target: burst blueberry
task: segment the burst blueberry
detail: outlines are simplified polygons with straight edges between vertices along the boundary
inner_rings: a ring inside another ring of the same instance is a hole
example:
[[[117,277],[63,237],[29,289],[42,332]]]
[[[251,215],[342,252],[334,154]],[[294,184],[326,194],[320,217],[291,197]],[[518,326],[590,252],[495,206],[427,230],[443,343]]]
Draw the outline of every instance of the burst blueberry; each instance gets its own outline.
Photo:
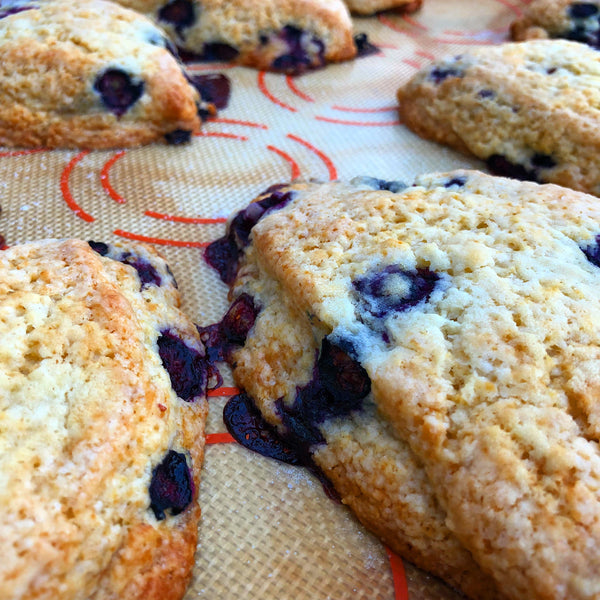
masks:
[[[434,290],[440,278],[438,274],[426,268],[422,268],[407,271],[396,265],[389,265],[383,269],[356,279],[353,283],[358,305],[357,311],[359,315],[366,313],[376,318],[382,318],[393,312],[403,312],[428,299]]]
[[[275,428],[266,422],[247,394],[239,394],[234,396],[226,403],[223,413],[224,422],[230,434],[243,446],[266,457],[273,458],[289,464],[299,465],[302,461],[296,451],[284,441]]]
[[[172,131],[165,134],[165,141],[170,145],[179,145],[188,143],[191,139],[192,132],[188,130],[177,129]]]
[[[598,5],[593,3],[583,2],[577,2],[569,5],[567,12],[568,16],[574,19],[585,19],[596,15],[600,12]]]
[[[137,102],[142,95],[144,90],[144,82],[140,80],[136,81],[132,76],[118,68],[111,68],[98,75],[94,84],[94,90],[99,93],[103,103],[106,107],[118,117],[122,116],[127,110]]]
[[[150,507],[158,521],[165,519],[167,511],[174,516],[184,511],[192,503],[194,492],[194,482],[185,455],[170,449],[162,462],[153,469],[149,492],[151,502]]]
[[[292,25],[285,25],[281,31],[271,36],[264,36],[261,43],[266,44],[272,41],[284,41],[288,51],[274,59],[271,66],[273,70],[296,75],[300,74],[310,69],[314,69],[324,66],[325,62],[324,54],[325,52],[325,45],[319,38]]]
[[[436,66],[429,72],[429,77],[435,84],[439,84],[445,80],[451,78],[463,77],[465,72],[460,69],[451,67],[442,67]]]
[[[588,260],[595,266],[600,267],[600,234],[595,236],[594,241],[586,246],[581,247],[582,251]]]
[[[189,346],[180,337],[170,330],[164,330],[157,341],[159,353],[163,366],[169,374],[172,387],[179,398],[188,402],[205,395],[208,384],[208,364],[207,357],[198,350]]]

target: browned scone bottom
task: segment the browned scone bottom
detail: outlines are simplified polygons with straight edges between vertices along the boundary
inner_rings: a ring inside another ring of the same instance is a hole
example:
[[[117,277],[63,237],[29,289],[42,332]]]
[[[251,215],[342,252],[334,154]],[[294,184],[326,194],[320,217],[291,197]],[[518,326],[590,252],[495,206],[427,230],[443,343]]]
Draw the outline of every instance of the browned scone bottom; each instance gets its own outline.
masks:
[[[200,510],[197,500],[203,456],[207,380],[200,370],[195,376],[177,370],[177,358],[185,357],[201,367],[206,356],[193,323],[180,311],[176,284],[164,260],[151,247],[110,245],[70,240],[36,242],[13,247],[0,253],[0,500],[0,554],[0,597],[8,599],[180,599],[185,593],[194,559]]]
[[[594,197],[556,186],[520,182],[469,171],[420,176],[412,186],[366,178],[350,183],[303,183],[273,187],[230,221],[226,236],[207,249],[207,257],[231,286],[232,304],[217,333],[238,384],[247,391],[265,419],[311,457],[362,521],[400,554],[474,598],[593,599],[600,593],[600,522],[597,394],[600,374],[600,303],[596,294],[600,279],[600,210]]]

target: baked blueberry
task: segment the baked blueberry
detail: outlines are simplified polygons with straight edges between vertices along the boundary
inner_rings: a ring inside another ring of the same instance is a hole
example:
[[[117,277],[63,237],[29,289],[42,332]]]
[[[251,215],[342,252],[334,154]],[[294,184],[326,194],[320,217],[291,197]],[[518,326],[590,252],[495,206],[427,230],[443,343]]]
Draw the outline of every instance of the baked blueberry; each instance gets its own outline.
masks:
[[[173,25],[179,36],[184,29],[194,24],[196,20],[196,16],[194,3],[190,0],[172,0],[159,9],[158,14],[158,20]]]
[[[370,273],[353,281],[358,306],[357,311],[359,316],[366,314],[379,319],[388,315],[392,312],[403,312],[428,299],[440,278],[438,274],[425,268],[420,268],[413,271],[407,271],[396,265],[390,265],[381,270]]]
[[[325,54],[325,46],[323,42],[312,34],[292,25],[286,25],[280,32],[263,37],[263,44],[285,42],[288,50],[273,60],[272,65],[273,70],[294,74],[299,74],[311,69],[322,67],[325,63],[324,52]]]
[[[171,384],[178,397],[185,401],[193,401],[198,397],[204,396],[206,392],[209,378],[209,370],[207,358],[197,350],[189,346],[178,336],[170,330],[164,330],[157,341],[161,361],[170,376]]]
[[[187,143],[191,140],[192,131],[186,130],[177,129],[164,135],[166,142],[170,145],[179,145]]]
[[[94,85],[94,89],[100,94],[103,104],[118,117],[122,116],[132,106],[137,102],[142,95],[144,90],[144,82],[135,80],[132,76],[118,68],[110,68],[97,76]]]
[[[166,518],[165,510],[174,516],[184,511],[192,501],[194,493],[194,485],[191,473],[185,455],[170,449],[162,462],[154,468],[149,489],[150,501],[150,507],[158,521]]]

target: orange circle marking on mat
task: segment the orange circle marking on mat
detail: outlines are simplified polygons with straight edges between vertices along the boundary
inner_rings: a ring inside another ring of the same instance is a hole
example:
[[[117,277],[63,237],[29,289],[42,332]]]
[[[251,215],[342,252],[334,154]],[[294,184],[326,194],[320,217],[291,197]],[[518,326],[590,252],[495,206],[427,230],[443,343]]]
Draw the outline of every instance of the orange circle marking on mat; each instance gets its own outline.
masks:
[[[405,572],[403,562],[401,558],[386,546],[385,549],[389,559],[391,568],[394,586],[394,596],[395,600],[409,600],[408,590]]]
[[[112,231],[115,235],[136,241],[144,242],[154,244],[181,247],[191,247],[200,248],[205,247],[211,242],[198,242],[177,240],[167,239],[141,235],[119,229]]]
[[[239,389],[235,387],[220,387],[213,390],[208,391],[207,395],[210,397],[228,396],[233,395],[240,393]]]
[[[69,189],[69,177],[74,167],[86,156],[91,152],[89,150],[85,150],[74,156],[63,170],[60,179],[60,188],[64,199],[68,207],[73,211],[75,215],[88,222],[93,222],[95,218],[83,210],[75,201]]]
[[[38,148],[36,149],[20,150],[0,152],[0,157],[15,157],[27,155],[47,151],[47,149],[43,148]]]
[[[363,113],[378,113],[389,112],[398,110],[397,106],[384,107],[378,108],[360,108],[346,107],[337,105],[333,105],[331,108],[335,110],[346,112]]]
[[[251,127],[258,128],[266,130],[269,129],[267,125],[261,123],[257,123],[249,121],[233,119],[225,118],[215,118],[211,119],[211,123],[219,123],[239,125]]]
[[[234,139],[242,141],[247,141],[249,137],[245,136],[239,135],[223,132],[207,132],[201,131],[194,134],[195,137],[213,137]]]
[[[104,165],[101,171],[100,176],[101,185],[112,199],[119,203],[124,203],[127,201],[122,196],[115,191],[110,182],[109,177],[109,170],[126,152],[125,150],[121,150],[109,159]]]
[[[400,122],[397,120],[382,122],[374,122],[352,121],[338,119],[321,116],[315,116],[315,120],[336,124],[355,126],[365,126],[369,127],[380,126],[392,126],[399,125]]]
[[[323,152],[315,147],[307,141],[293,134],[287,134],[288,138],[301,144],[317,155],[324,163],[328,170],[330,179],[332,181],[337,179],[337,171],[331,159]]]
[[[193,224],[211,224],[224,223],[228,220],[225,218],[200,218],[179,216],[159,213],[151,210],[148,210],[143,213],[147,216],[152,218],[174,222]]]
[[[295,95],[308,102],[315,102],[314,98],[303,92],[296,86],[293,77],[287,74],[286,78],[286,82],[288,87]]]
[[[237,441],[229,433],[225,432],[221,433],[212,433],[206,434],[206,445],[212,444],[225,443],[234,443]]]
[[[295,179],[299,177],[301,173],[300,168],[296,161],[289,155],[275,146],[269,145],[268,144],[267,149],[276,153],[289,163],[291,167],[291,180]]]
[[[262,94],[272,102],[277,105],[283,108],[292,112],[297,112],[297,109],[283,102],[274,96],[268,89],[266,85],[265,76],[266,75],[265,71],[259,71],[257,81],[258,87]]]

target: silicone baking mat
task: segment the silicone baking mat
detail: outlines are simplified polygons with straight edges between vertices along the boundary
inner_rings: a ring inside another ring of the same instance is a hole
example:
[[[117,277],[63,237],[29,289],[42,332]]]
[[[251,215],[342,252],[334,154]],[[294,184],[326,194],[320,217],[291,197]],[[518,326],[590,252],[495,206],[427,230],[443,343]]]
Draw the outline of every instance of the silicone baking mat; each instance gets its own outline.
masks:
[[[270,185],[299,177],[328,180],[368,175],[388,180],[410,180],[419,173],[457,168],[482,168],[483,164],[416,137],[398,121],[395,93],[399,86],[433,58],[505,40],[510,22],[520,14],[523,5],[514,0],[426,0],[422,10],[409,16],[390,13],[355,20],[356,32],[365,32],[381,52],[295,78],[222,64],[193,65],[193,72],[225,72],[232,82],[231,102],[189,145],[174,147],[156,145],[124,151],[18,151],[0,148],[0,230],[9,245],[42,238],[73,237],[103,241],[134,239],[156,244],[169,261],[179,283],[185,310],[202,326],[219,320],[226,307],[226,288],[203,262],[201,248],[224,232],[226,218]],[[229,374],[224,369],[225,385],[211,396],[205,466],[201,491],[203,515],[194,581],[185,599],[230,600],[244,598],[312,600],[367,598],[373,600],[433,600],[459,597],[444,585],[396,557],[358,524],[346,509],[327,498],[320,484],[308,472],[250,453],[232,441],[223,427],[221,412],[227,397],[235,391]]]

